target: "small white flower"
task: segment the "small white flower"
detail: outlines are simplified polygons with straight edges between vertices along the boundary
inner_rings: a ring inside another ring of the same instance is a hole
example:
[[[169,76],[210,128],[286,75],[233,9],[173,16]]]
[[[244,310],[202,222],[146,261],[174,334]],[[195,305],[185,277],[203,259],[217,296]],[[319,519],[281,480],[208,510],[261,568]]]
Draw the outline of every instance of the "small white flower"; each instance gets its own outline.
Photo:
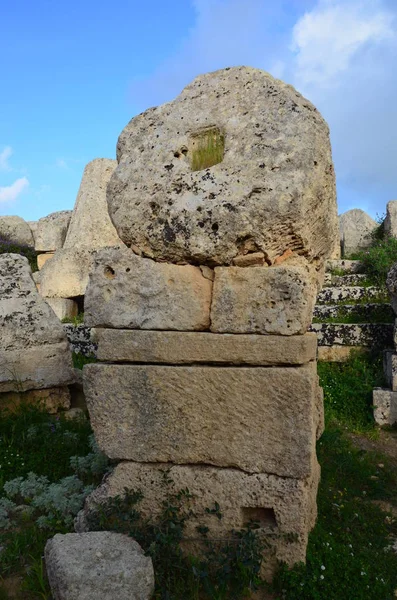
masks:
[[[323,570],[325,570],[325,566],[323,565],[321,565],[321,570],[325,571]]]
[[[324,575],[320,575],[320,579],[323,580],[324,579]]]

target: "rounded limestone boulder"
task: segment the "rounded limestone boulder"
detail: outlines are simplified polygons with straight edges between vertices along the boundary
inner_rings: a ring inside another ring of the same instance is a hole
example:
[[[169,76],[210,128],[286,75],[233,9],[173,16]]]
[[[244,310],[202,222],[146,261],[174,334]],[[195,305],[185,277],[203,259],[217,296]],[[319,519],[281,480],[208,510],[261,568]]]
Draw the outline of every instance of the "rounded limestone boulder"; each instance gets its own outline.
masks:
[[[275,258],[290,250],[317,264],[330,255],[338,238],[338,228],[334,172],[332,160],[328,126],[316,108],[293,88],[261,70],[238,66],[198,76],[174,101],[146,111],[131,120],[119,137],[117,148],[118,165],[106,189],[109,214],[121,239],[135,251],[156,259],[214,266],[232,264],[234,259],[253,253],[263,253],[266,262],[271,265]]]

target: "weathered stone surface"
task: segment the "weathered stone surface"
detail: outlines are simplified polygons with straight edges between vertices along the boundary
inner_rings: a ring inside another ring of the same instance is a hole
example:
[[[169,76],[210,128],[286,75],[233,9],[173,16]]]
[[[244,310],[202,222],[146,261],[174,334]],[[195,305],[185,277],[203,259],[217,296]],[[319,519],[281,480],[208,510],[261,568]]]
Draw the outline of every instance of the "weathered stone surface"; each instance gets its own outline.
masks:
[[[37,290],[40,291],[41,273],[40,271],[35,271],[37,272],[32,273],[32,277],[36,285]]]
[[[0,216],[0,239],[10,240],[19,244],[34,247],[34,241],[32,233],[28,223],[18,216]]]
[[[354,346],[362,346],[382,348],[392,347],[393,335],[393,324],[375,323],[344,324],[330,323],[313,323],[310,327],[310,331],[316,332],[319,346],[331,346],[335,345]]]
[[[33,240],[35,241],[35,237],[37,230],[38,225],[38,221],[29,221],[27,222],[31,230],[32,236],[33,236]]]
[[[386,217],[384,221],[384,230],[386,234],[392,237],[397,238],[397,200],[387,202]]]
[[[51,309],[38,293],[26,258],[15,254],[5,254],[0,257],[0,391],[24,391],[30,389],[48,388],[66,385],[74,381],[70,351],[66,337],[61,324]]]
[[[118,166],[109,183],[107,196],[110,216],[122,240],[128,245],[134,245],[149,256],[175,262],[184,261],[202,264],[229,265],[237,255],[261,251],[271,261],[288,249],[305,254],[310,261],[329,257],[337,236],[337,217],[334,173],[327,125],[317,110],[294,89],[260,70],[244,67],[236,67],[199,76],[172,102],[146,111],[131,120],[119,137],[117,148]],[[214,165],[197,171],[198,148],[203,151],[202,162]]]
[[[308,274],[304,269],[293,266],[282,266],[263,269],[257,268],[219,267],[215,269],[215,277],[211,310],[211,331],[223,333],[254,333],[263,334],[292,335],[305,333],[311,322],[313,309],[316,296],[316,288],[311,282]]]
[[[360,209],[352,209],[339,216],[340,237],[343,257],[348,257],[356,252],[369,246],[371,242],[371,234],[379,225],[364,211]]]
[[[78,304],[74,300],[61,298],[45,298],[46,301],[53,310],[57,317],[61,320],[67,318],[72,318],[77,316],[78,312]]]
[[[110,178],[117,164],[115,160],[105,159],[95,159],[86,165],[83,175],[69,227],[64,245],[65,248],[87,248],[91,250],[108,246],[118,246],[123,245],[109,217],[106,199],[106,188]]]
[[[326,261],[326,271],[329,272],[337,270],[342,271],[347,274],[352,273],[363,273],[363,266],[361,262],[357,260],[334,260],[330,260]]]
[[[97,329],[93,331],[93,338],[98,345],[97,359],[101,361],[145,363],[187,364],[198,363],[208,363],[244,365],[300,365],[316,359],[317,339],[315,334],[288,337],[274,336],[218,334],[194,332],[183,332]]]
[[[374,418],[377,423],[382,426],[387,425],[394,425],[397,421],[397,392],[388,389],[376,388],[373,391]]]
[[[373,286],[369,287],[357,286],[344,286],[340,287],[326,287],[320,291],[317,297],[317,304],[334,304],[340,302],[347,303],[350,301],[356,301],[358,300],[371,302],[371,299],[378,298],[384,295],[385,302],[387,302],[387,297],[381,289]]]
[[[85,509],[79,515],[76,522],[76,530],[83,530],[88,526],[90,510],[108,498],[125,494],[125,488],[142,490],[143,499],[138,508],[144,517],[152,517],[160,513],[163,502],[168,494],[188,488],[193,497],[190,504],[195,515],[186,522],[185,540],[198,540],[196,525],[206,526],[209,530],[208,536],[219,540],[230,538],[232,530],[238,530],[247,525],[251,519],[259,521],[260,526],[259,533],[272,536],[269,541],[275,545],[275,557],[291,565],[298,561],[305,561],[308,532],[314,527],[316,516],[316,495],[320,471],[315,458],[311,475],[306,479],[285,478],[263,473],[251,475],[235,469],[222,469],[206,466],[189,465],[183,466],[162,464],[154,465],[126,462],[120,463],[102,485],[87,499]],[[215,501],[219,503],[222,519],[207,512],[205,508],[212,508]],[[164,471],[173,483],[168,486],[164,484]]]
[[[364,352],[368,352],[368,348],[359,346],[345,346],[336,345],[332,346],[318,346],[318,362],[346,362],[350,358],[352,350],[362,353]]]
[[[233,265],[241,267],[262,266],[268,266],[265,262],[265,257],[263,252],[256,252],[248,254],[238,256],[233,259]]]
[[[77,325],[65,323],[63,326],[69,342],[72,352],[80,353],[86,356],[96,356],[97,352],[97,345],[91,338],[91,328],[83,324]]]
[[[40,219],[37,223],[35,238],[35,248],[37,251],[52,252],[63,247],[72,214],[72,211],[58,211]]]
[[[45,557],[46,569],[54,600],[150,600],[154,590],[154,572],[151,558],[145,556],[143,551],[137,542],[127,535],[105,531],[100,532],[57,534],[51,539],[47,541],[45,548]]]
[[[45,264],[41,271],[41,282],[40,292],[45,297],[72,298],[84,295],[88,282],[88,278],[93,262],[93,252],[83,248],[64,248],[57,251],[52,259]]]
[[[326,272],[324,279],[324,287],[330,287],[353,286],[359,286],[366,282],[368,275],[359,273],[348,274],[344,275],[332,275]]]
[[[389,271],[387,277],[386,283],[390,296],[390,301],[392,306],[395,313],[397,313],[397,263],[395,263]]]
[[[68,387],[64,386],[65,387],[47,388],[49,389],[30,390],[23,392],[15,391],[0,393],[0,410],[6,409],[11,411],[15,409],[21,404],[34,406],[39,405],[50,414],[54,414],[61,410],[65,410],[69,409],[71,402],[70,393]]]
[[[52,258],[53,258],[54,254],[55,253],[50,252],[48,253],[39,254],[37,257],[37,265],[39,270],[41,270],[46,262]]]
[[[394,350],[384,351],[383,360],[384,372],[388,386],[392,391],[397,392],[397,354]]]
[[[204,330],[209,329],[212,282],[204,277],[200,269],[189,265],[179,266],[171,264],[159,263],[137,256],[127,248],[106,248],[95,253],[95,260],[85,298],[85,324],[89,326],[142,329],[185,330]]]
[[[89,364],[84,367],[84,391],[96,440],[103,451],[111,458],[144,462],[202,463],[226,467],[236,467],[249,472],[266,472],[288,477],[305,477],[310,474],[312,458],[315,454],[315,442],[318,423],[317,413],[319,400],[317,375],[314,362],[304,367],[289,368],[285,367],[184,367]]]
[[[390,304],[370,303],[366,304],[320,305],[315,305],[313,316],[317,319],[331,319],[339,318],[343,320],[348,317],[353,323],[353,319],[357,319],[357,323],[369,322],[367,323],[373,322],[375,315],[377,318],[378,323],[380,315],[386,324],[394,321],[394,312]]]

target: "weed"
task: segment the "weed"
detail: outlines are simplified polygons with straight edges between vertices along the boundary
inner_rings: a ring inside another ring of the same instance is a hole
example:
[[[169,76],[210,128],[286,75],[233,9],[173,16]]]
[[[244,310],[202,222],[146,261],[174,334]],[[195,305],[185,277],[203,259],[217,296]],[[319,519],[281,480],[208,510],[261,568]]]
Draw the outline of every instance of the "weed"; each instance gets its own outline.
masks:
[[[80,325],[84,323],[84,314],[83,312],[79,312],[77,316],[71,317],[65,317],[62,319],[62,323],[71,324],[75,325],[76,326]]]
[[[216,127],[209,127],[209,128],[194,135],[192,135],[192,150],[191,167],[193,171],[197,171],[205,169],[222,162],[224,154],[224,134]]]
[[[321,385],[324,391],[324,401],[326,420],[331,421],[335,419],[345,426],[354,431],[367,431],[373,429],[374,425],[372,410],[372,391],[374,387],[381,387],[384,381],[381,355],[352,353],[350,359],[343,363],[334,363],[318,362],[318,371]]]
[[[82,370],[85,364],[89,364],[97,362],[96,356],[90,355],[87,356],[79,352],[73,352],[72,355],[73,364],[74,368]]]
[[[32,272],[38,271],[37,258],[37,252],[33,249],[35,248],[25,245],[2,238],[0,240],[0,254],[9,253],[19,254],[26,257],[28,259]]]

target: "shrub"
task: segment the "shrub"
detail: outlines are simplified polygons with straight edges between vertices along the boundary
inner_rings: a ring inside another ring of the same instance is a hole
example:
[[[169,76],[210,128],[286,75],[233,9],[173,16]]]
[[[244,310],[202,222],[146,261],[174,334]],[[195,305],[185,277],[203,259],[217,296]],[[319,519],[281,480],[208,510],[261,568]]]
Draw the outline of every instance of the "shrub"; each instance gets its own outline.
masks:
[[[37,258],[37,254],[33,247],[28,246],[19,244],[3,238],[0,238],[0,254],[11,253],[19,254],[26,257],[28,259],[32,272],[38,271]]]

